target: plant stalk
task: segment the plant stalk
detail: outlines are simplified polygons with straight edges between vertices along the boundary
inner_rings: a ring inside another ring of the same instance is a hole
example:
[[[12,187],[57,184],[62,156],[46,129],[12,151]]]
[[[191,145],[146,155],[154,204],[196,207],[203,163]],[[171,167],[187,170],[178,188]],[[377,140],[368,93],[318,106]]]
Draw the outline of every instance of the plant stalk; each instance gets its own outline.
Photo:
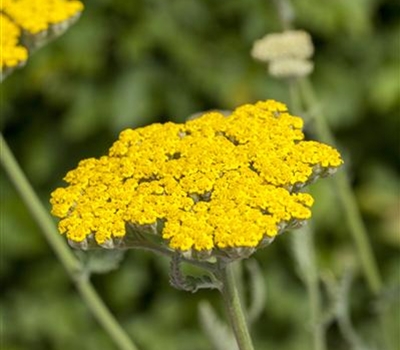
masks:
[[[345,171],[340,171],[332,178],[338,190],[338,196],[343,208],[344,213],[359,256],[364,274],[370,289],[375,295],[379,294],[382,288],[382,282],[375,257],[368,238],[368,234],[361,216],[356,200],[355,196],[351,188],[349,179]],[[319,137],[322,141],[332,145],[336,144],[333,134],[332,134],[325,118],[324,118],[316,97],[311,82],[305,78],[299,81],[299,89],[305,102],[315,121],[316,130]]]
[[[231,263],[229,263],[219,269],[219,276],[222,283],[222,287],[221,291],[224,302],[237,343],[240,350],[254,350],[248,327],[243,310],[235,280],[234,275],[233,267]]]
[[[324,325],[322,323],[322,298],[319,283],[319,275],[316,256],[315,253],[314,233],[313,228],[305,229],[301,238],[298,232],[293,235],[298,235],[296,239],[302,239],[306,251],[309,255],[308,259],[310,263],[304,277],[308,291],[309,300],[311,315],[312,328],[314,347],[315,350],[327,350]]]
[[[51,218],[27,179],[6,142],[2,134],[0,132],[0,161],[9,178],[15,187],[25,205],[40,228],[43,234],[65,269],[67,273],[75,284],[81,296],[89,309],[99,323],[109,335],[120,350],[136,350],[138,349],[117,321],[95,290],[86,275],[82,272],[82,268],[80,263],[61,237],[56,228]]]
[[[295,253],[295,257],[297,260],[299,265],[303,280],[306,286],[308,294],[310,308],[313,340],[313,346],[314,350],[326,350],[326,340],[324,327],[321,323],[322,315],[321,294],[319,286],[319,274],[315,252],[314,231],[309,223],[309,226],[302,229],[303,232],[298,232],[294,233],[292,242]],[[299,93],[297,79],[289,81],[289,86],[292,108],[295,114],[301,115],[303,112],[301,106],[301,97]]]

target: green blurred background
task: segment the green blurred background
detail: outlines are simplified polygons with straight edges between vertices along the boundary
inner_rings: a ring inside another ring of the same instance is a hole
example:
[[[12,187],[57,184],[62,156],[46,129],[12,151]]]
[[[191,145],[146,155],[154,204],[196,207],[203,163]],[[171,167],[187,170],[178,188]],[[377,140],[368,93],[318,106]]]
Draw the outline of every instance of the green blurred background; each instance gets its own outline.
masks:
[[[230,109],[243,103],[272,98],[291,104],[286,84],[267,76],[266,67],[252,60],[250,54],[252,43],[269,32],[282,31],[273,1],[257,0],[169,0],[98,0],[85,2],[85,10],[80,20],[60,38],[33,54],[26,67],[15,72],[1,85],[1,128],[22,167],[47,206],[51,191],[62,184],[62,177],[83,158],[103,156],[122,130],[160,121],[183,122],[190,114],[213,108]],[[355,329],[370,349],[381,349],[381,333],[376,321],[378,313],[385,308],[391,308],[389,333],[400,350],[399,326],[400,242],[399,204],[400,80],[400,5],[389,1],[369,0],[337,1],[297,0],[293,2],[295,27],[310,31],[316,48],[315,71],[311,77],[330,125],[338,140],[338,146],[343,154],[384,280],[385,290],[379,300],[372,297],[363,278],[352,240],[346,227],[331,178],[311,187],[316,199],[313,222],[316,232],[316,252],[321,275],[339,279],[346,271],[353,270],[354,278],[350,294],[350,309]],[[1,172],[1,350],[117,349],[94,320],[3,172]],[[209,350],[211,346],[199,325],[197,304],[202,300],[209,299],[220,315],[224,315],[217,291],[203,291],[193,294],[175,290],[168,285],[168,260],[140,251],[129,251],[118,269],[93,277],[93,282],[107,304],[142,350]],[[311,347],[308,301],[306,290],[299,276],[291,245],[292,232],[281,236],[269,247],[253,256],[262,267],[268,296],[265,308],[253,331],[256,349],[307,349]],[[329,349],[352,349],[335,322],[327,329]]]

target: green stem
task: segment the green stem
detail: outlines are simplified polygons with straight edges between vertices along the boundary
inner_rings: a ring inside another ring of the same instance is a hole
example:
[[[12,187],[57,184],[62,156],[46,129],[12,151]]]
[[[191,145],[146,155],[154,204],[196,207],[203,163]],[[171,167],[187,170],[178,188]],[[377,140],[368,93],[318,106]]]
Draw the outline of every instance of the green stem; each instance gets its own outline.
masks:
[[[305,232],[297,232],[293,234],[293,243],[296,254],[295,255],[302,272],[302,277],[307,289],[309,301],[311,317],[312,331],[314,350],[326,350],[327,346],[326,345],[325,330],[321,322],[322,317],[321,300],[321,294],[319,286],[319,275],[315,253],[314,234],[312,227],[307,227],[302,229]],[[289,83],[291,102],[293,109],[296,114],[301,114],[301,98],[298,87],[297,80],[291,80]]]
[[[288,80],[289,92],[290,95],[291,109],[295,114],[302,114],[301,96],[300,96],[297,82],[297,78],[293,78]]]
[[[284,31],[289,30],[292,28],[292,24],[294,17],[294,12],[290,1],[280,0],[275,0],[273,1],[276,7],[279,16],[277,17],[280,19],[282,27]]]
[[[118,347],[122,350],[137,350],[137,348],[132,342],[128,336],[105,305],[91,284],[89,280],[83,273],[80,263],[61,237],[47,211],[42,204],[28,181],[9,148],[2,134],[0,132],[0,161],[24,203],[37,223],[45,237],[69,275],[74,282],[78,290],[89,309],[97,320],[103,327]]]
[[[248,328],[247,324],[241,304],[237,287],[235,281],[233,268],[230,263],[229,263],[219,269],[221,283],[222,281],[222,295],[228,314],[236,339],[238,346],[240,350],[254,350]]]
[[[363,270],[367,281],[371,291],[376,295],[381,291],[382,283],[377,264],[368,237],[367,231],[363,222],[356,200],[354,193],[351,188],[349,179],[344,171],[340,171],[333,179],[338,191],[338,196],[344,210],[348,225],[358,252]],[[299,89],[315,121],[316,130],[321,141],[334,145],[336,142],[330,130],[326,120],[323,116],[313,89],[312,85],[308,79],[302,79],[299,83]]]
[[[105,304],[90,282],[90,280],[82,275],[80,279],[76,279],[76,287],[90,310],[99,323],[106,331],[120,350],[139,350],[128,335],[122,328]]]
[[[321,297],[321,293],[319,283],[319,277],[314,246],[314,233],[311,228],[304,233],[308,237],[299,237],[299,239],[303,239],[306,246],[306,250],[309,254],[310,264],[308,274],[305,276],[309,299],[311,314],[311,319],[313,332],[314,350],[326,350],[326,343],[324,327],[321,322],[322,318]]]

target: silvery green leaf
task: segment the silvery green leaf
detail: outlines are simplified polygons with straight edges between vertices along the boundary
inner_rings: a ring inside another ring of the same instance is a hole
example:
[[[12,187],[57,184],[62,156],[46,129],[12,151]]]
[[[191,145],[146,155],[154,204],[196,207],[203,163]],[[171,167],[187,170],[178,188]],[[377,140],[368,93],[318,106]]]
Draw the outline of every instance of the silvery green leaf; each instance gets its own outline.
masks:
[[[201,301],[199,305],[199,316],[202,328],[213,346],[214,350],[239,350],[234,336],[229,327],[222,321],[218,317],[216,313],[210,304],[206,301]]]
[[[246,261],[245,266],[249,274],[250,280],[250,304],[247,311],[248,317],[248,322],[251,324],[259,319],[264,309],[266,302],[266,291],[263,274],[257,261],[253,259],[249,259],[251,260]]]
[[[171,259],[170,270],[170,284],[174,287],[180,290],[188,291],[194,293],[201,289],[220,289],[221,285],[219,281],[212,275],[205,275],[198,277],[192,276],[188,276],[183,273],[181,269],[182,256],[178,254],[174,254]]]
[[[353,279],[353,273],[349,270],[344,273],[344,274],[337,287],[336,303],[336,307],[335,309],[339,327],[343,336],[348,342],[352,349],[357,350],[373,350],[373,348],[367,345],[363,339],[359,335],[353,325],[351,320],[349,299],[351,286]]]
[[[124,251],[112,249],[113,250],[97,249],[96,250],[80,251],[76,251],[76,254],[81,262],[83,266],[83,270],[88,274],[97,273],[97,274],[104,273],[114,270],[118,268],[124,256]]]

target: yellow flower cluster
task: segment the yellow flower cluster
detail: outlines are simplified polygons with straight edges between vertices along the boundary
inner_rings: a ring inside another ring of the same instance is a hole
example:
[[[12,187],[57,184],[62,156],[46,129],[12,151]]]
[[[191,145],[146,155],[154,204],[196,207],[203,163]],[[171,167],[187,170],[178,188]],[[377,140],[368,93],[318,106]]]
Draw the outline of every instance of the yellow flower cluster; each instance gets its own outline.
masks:
[[[28,50],[20,45],[21,39],[21,35],[23,32],[31,36],[42,34],[51,29],[52,30],[59,26],[63,27],[63,24],[79,15],[83,9],[83,5],[80,1],[70,0],[2,0],[0,4],[1,28],[1,70],[17,66],[27,60],[28,54]]]
[[[302,119],[289,114],[285,105],[272,100],[239,107],[227,117],[217,112],[211,112],[182,124],[169,123],[151,125],[143,128],[125,130],[111,147],[107,156],[81,161],[76,169],[69,172],[65,177],[68,187],[56,189],[52,194],[53,215],[61,218],[58,229],[74,242],[93,240],[102,245],[126,234],[125,224],[144,225],[162,223],[162,237],[170,248],[183,252],[212,252],[226,249],[257,248],[289,226],[310,218],[313,199],[310,194],[298,192],[300,188],[319,177],[329,174],[342,164],[340,154],[330,146],[313,141],[303,141]]]
[[[18,44],[21,33],[20,28],[13,23],[9,18],[0,13],[1,29],[1,51],[0,64],[1,68],[6,67],[14,67],[24,63],[27,59],[28,55],[28,52],[26,48]]]

